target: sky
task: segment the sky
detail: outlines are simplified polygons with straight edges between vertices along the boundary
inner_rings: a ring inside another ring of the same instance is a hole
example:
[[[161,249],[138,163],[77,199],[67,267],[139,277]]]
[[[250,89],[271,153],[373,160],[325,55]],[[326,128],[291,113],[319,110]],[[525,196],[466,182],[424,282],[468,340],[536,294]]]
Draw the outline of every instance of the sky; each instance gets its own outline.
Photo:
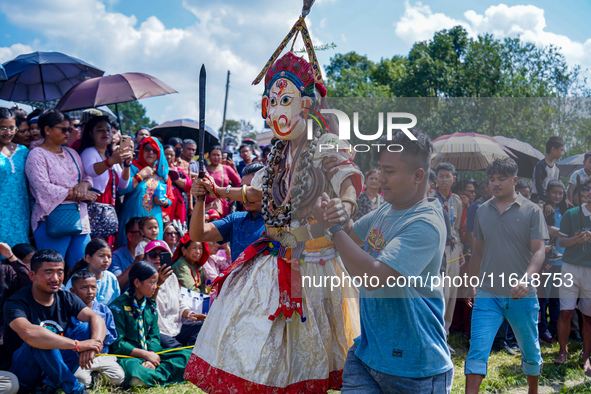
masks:
[[[143,72],[157,77],[178,91],[174,94],[140,100],[149,117],[159,123],[180,118],[198,119],[198,75],[201,64],[205,64],[207,75],[206,123],[217,131],[222,123],[226,77],[228,70],[231,74],[228,100],[227,119],[250,121],[258,131],[264,127],[258,108],[263,89],[262,83],[256,86],[250,85],[301,13],[302,1],[296,0],[0,0],[0,62],[4,63],[22,54],[38,51],[58,51],[77,57],[105,71],[105,75],[127,72]],[[317,0],[306,20],[315,45],[335,44],[336,48],[317,52],[318,61],[324,68],[335,54],[354,51],[376,61],[396,55],[407,55],[414,42],[431,39],[434,32],[458,25],[463,25],[472,37],[488,32],[499,38],[520,36],[524,40],[541,46],[554,45],[560,47],[570,65],[581,65],[583,69],[591,69],[591,25],[587,22],[591,12],[591,3],[587,0],[571,0],[560,2],[546,0],[520,1],[427,0],[420,2],[409,0]],[[297,50],[304,44],[300,41],[294,45]],[[12,104],[0,100],[0,105]]]

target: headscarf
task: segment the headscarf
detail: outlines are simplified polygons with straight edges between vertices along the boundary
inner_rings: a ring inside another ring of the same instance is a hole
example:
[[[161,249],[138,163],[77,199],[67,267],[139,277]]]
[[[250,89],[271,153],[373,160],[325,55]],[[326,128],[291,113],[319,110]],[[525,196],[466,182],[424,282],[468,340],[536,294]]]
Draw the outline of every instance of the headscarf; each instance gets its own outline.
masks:
[[[172,261],[175,262],[181,257],[181,248],[188,246],[191,240],[189,232],[187,232],[180,240],[178,245],[173,255]],[[202,246],[202,255],[199,261],[197,262],[199,266],[203,266],[208,260],[210,256],[209,247],[207,242],[201,242]]]
[[[147,137],[149,138],[144,139],[140,145],[139,153],[137,159],[134,160],[132,164],[137,167],[140,171],[148,165],[144,158],[144,148],[147,143],[157,152],[158,156],[156,163],[157,166],[156,171],[159,176],[166,180],[168,177],[169,168],[168,163],[164,154],[164,150],[160,142],[156,139],[152,137]]]

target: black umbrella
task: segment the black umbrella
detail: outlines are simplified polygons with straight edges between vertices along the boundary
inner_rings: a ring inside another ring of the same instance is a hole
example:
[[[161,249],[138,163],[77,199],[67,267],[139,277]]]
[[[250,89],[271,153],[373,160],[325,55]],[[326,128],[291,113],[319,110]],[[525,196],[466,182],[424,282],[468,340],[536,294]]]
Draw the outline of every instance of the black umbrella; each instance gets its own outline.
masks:
[[[21,55],[14,59],[3,64],[8,79],[0,85],[0,99],[21,102],[28,101],[45,102],[61,98],[71,87],[87,79],[104,75],[103,71],[81,60],[59,52],[33,52],[35,53]]]
[[[173,137],[184,139],[191,139],[195,140],[196,135],[199,131],[199,122],[191,119],[177,119],[179,120],[167,121],[155,127],[150,130],[152,136],[161,137],[166,145],[169,139]],[[210,127],[206,125],[205,128],[206,133],[205,136],[205,145],[206,149],[214,145],[219,144],[218,134]]]
[[[579,169],[584,167],[584,153],[580,154],[574,155],[561,160],[556,163],[558,166],[560,172],[560,176],[570,178],[573,172]]]
[[[509,150],[514,154],[513,159],[517,162],[518,168],[518,176],[522,177],[531,178],[533,177],[534,167],[539,161],[545,157],[543,153],[536,149],[528,143],[520,141],[516,139],[502,136],[494,136],[493,138],[500,144]]]

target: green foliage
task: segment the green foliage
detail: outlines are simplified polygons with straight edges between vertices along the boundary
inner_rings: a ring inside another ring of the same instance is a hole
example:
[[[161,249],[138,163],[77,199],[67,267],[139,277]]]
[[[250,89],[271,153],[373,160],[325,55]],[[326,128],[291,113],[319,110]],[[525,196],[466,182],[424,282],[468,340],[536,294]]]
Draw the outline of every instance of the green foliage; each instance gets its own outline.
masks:
[[[231,136],[238,140],[246,138],[255,138],[257,133],[254,133],[254,127],[249,121],[241,120],[238,121],[230,119],[227,119],[226,122],[225,137]],[[219,132],[221,133],[223,127],[220,127]]]
[[[432,138],[456,132],[474,132],[490,135],[502,135],[530,143],[543,152],[545,142],[550,136],[559,135],[567,142],[564,153],[568,156],[586,151],[591,144],[591,90],[579,67],[568,65],[559,48],[554,46],[540,47],[517,38],[496,39],[489,33],[471,39],[463,27],[457,26],[447,30],[438,31],[430,40],[415,43],[407,56],[395,56],[375,62],[354,52],[334,56],[326,68],[328,96],[343,98],[365,98],[357,103],[339,103],[345,107],[333,106],[348,113],[363,111],[373,118],[381,110],[388,111],[388,106],[401,113],[401,107],[417,116],[418,126],[428,132]],[[360,121],[360,127],[367,135],[377,129],[377,121]],[[363,168],[373,165],[362,154],[356,160]],[[411,104],[410,98],[432,98]],[[377,103],[380,98],[390,98],[388,105]],[[353,137],[351,144],[366,143]],[[405,103],[392,98],[407,98]]]
[[[122,131],[126,134],[132,135],[138,130],[143,127],[150,128],[157,126],[157,123],[147,117],[145,107],[137,101],[133,101],[117,104],[122,127]],[[116,106],[112,104],[108,106],[116,115]]]

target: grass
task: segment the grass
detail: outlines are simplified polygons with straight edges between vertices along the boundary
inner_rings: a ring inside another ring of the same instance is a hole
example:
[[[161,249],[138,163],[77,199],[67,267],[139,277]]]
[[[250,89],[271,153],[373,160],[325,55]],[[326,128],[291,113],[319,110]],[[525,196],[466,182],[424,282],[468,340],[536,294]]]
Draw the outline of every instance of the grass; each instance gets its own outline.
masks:
[[[591,394],[591,380],[585,377],[582,367],[580,354],[582,345],[572,341],[569,347],[569,359],[564,365],[557,365],[553,363],[558,353],[558,344],[542,344],[542,353],[544,365],[540,381],[540,393],[583,394]],[[527,383],[526,378],[521,369],[521,358],[519,352],[515,357],[502,352],[491,354],[488,366],[488,374],[484,380],[481,389],[481,393],[527,393]],[[458,333],[452,333],[449,338],[450,345],[456,350],[456,354],[453,358],[454,366],[454,378],[452,393],[457,394],[464,392],[464,364],[469,346],[468,340]],[[95,394],[126,393],[167,394],[200,394],[205,393],[190,383],[145,389],[124,390],[107,386],[99,386],[89,392]]]

